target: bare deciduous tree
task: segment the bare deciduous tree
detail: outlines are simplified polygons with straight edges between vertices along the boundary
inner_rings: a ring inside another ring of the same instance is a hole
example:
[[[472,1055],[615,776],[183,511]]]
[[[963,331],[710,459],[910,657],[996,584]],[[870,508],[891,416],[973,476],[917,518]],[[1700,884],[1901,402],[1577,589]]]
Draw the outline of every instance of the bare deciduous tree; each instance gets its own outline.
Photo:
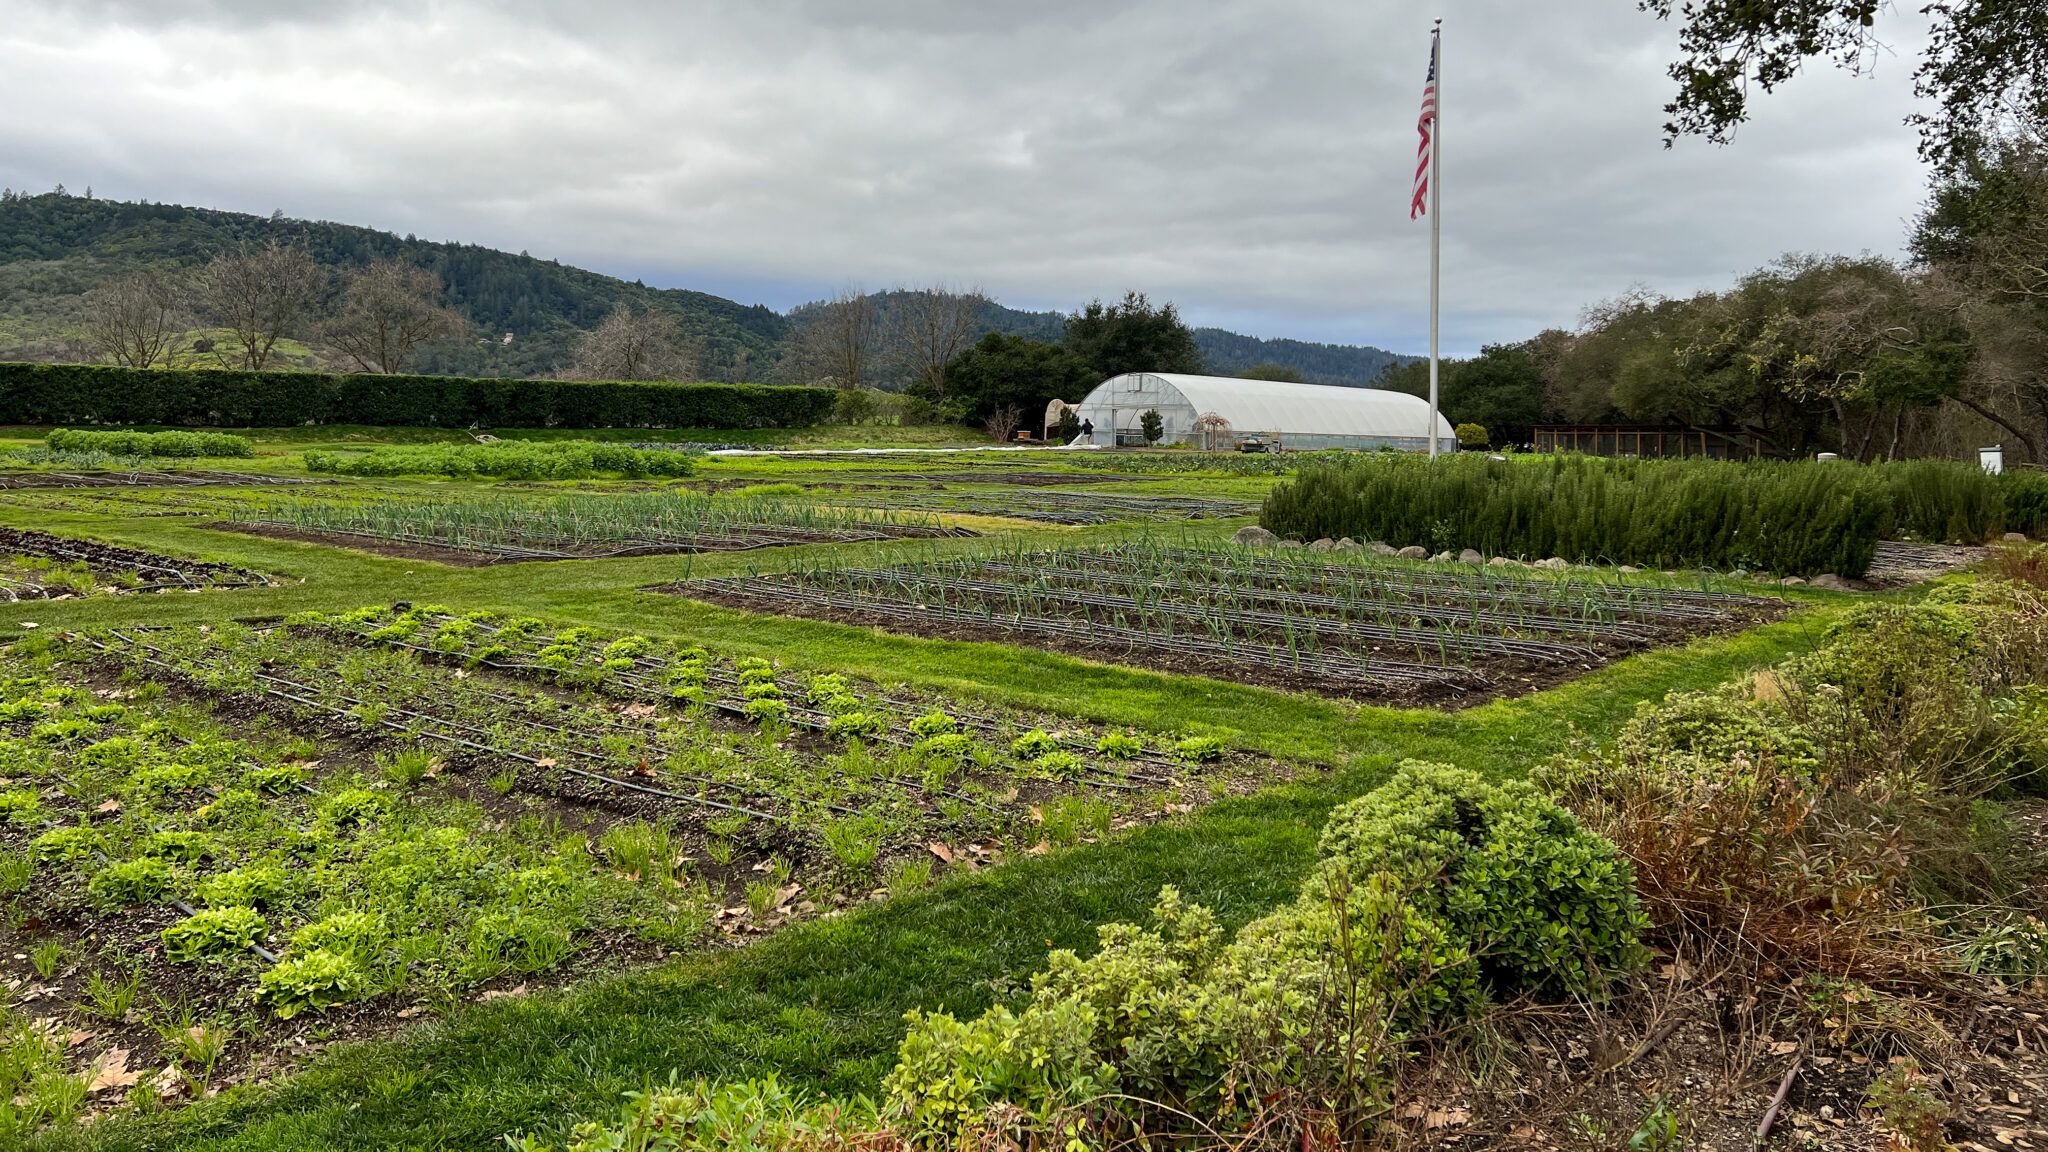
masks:
[[[117,364],[137,368],[151,368],[165,352],[173,335],[179,331],[175,294],[170,285],[153,273],[143,272],[108,283],[87,293],[90,338],[95,352]]]
[[[988,298],[978,286],[957,294],[939,285],[924,288],[901,290],[895,294],[897,334],[908,351],[916,380],[932,398],[944,397],[944,367],[957,355],[973,331]]]
[[[303,247],[285,247],[273,241],[265,247],[217,255],[201,275],[201,297],[214,318],[233,333],[240,346],[238,367],[259,371],[267,365],[278,341],[311,310],[326,288],[327,276]]]
[[[831,377],[839,388],[858,388],[865,385],[878,336],[875,304],[871,296],[853,287],[840,292],[824,305],[806,330],[804,340],[807,359],[822,375]]]
[[[1022,414],[1020,408],[1014,405],[1002,405],[997,407],[985,422],[985,430],[992,440],[1000,442],[1007,441],[1020,422]]]
[[[573,366],[562,374],[565,378],[591,380],[663,380],[696,379],[700,372],[701,344],[684,332],[676,315],[649,309],[636,312],[629,303],[621,301],[601,324],[578,341]]]
[[[459,335],[468,330],[468,320],[440,303],[444,285],[434,272],[395,260],[379,260],[349,274],[341,310],[322,330],[327,341],[351,359],[362,372],[395,373],[403,371],[418,347],[433,339]]]

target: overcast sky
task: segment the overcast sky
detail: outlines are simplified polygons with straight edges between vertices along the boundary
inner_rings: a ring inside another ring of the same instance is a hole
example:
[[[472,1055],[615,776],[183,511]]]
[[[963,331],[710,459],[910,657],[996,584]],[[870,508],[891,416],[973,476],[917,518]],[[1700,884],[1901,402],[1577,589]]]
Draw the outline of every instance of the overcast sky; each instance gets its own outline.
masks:
[[[1788,250],[1896,253],[1924,189],[1906,116],[1919,18],[1892,13],[1880,27],[1896,50],[1865,79],[1819,68],[1762,101],[1734,147],[1659,144],[1675,30],[1636,11],[1633,0],[1460,0],[1435,6],[1303,0],[1118,2],[1114,0],[621,0],[359,3],[342,0],[0,1],[0,184],[285,214],[529,252],[660,286],[696,288],[783,309],[846,285],[978,284],[1012,307],[1065,309],[1133,287],[1178,304],[1188,318],[1257,335],[1426,348],[1427,227],[1406,215],[1430,17],[1446,18],[1444,121],[1445,346],[1455,352],[1573,322],[1582,306],[1641,282],[1671,294],[1718,286]]]

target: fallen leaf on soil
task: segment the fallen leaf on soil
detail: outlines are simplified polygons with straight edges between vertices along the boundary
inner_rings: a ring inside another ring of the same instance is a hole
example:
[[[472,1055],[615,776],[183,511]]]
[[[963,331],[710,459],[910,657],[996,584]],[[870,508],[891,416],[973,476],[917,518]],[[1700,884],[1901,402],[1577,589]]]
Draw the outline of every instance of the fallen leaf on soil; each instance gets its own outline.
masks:
[[[400,1010],[395,1014],[401,1018],[411,1018],[421,1014],[427,1010],[424,1005],[415,1005]]]
[[[121,806],[120,802],[116,799],[109,799],[98,806],[96,810],[102,813],[109,813],[118,811]]]
[[[140,1077],[140,1072],[129,1072],[126,1067],[129,1049],[111,1048],[98,1057],[89,1069],[88,1092],[97,1092],[110,1088],[133,1086]]]
[[[1041,841],[1027,850],[1031,854],[1046,854],[1050,849],[1049,841]]]
[[[1397,1115],[1404,1119],[1418,1119],[1425,1115],[1428,1110],[1419,1102],[1411,1102],[1400,1109]]]
[[[96,1035],[95,1031],[72,1031],[67,1038],[67,1047],[75,1047]]]
[[[1786,1055],[1796,1051],[1799,1046],[1797,1042],[1791,1041],[1784,1041],[1771,1044],[1771,1055]]]
[[[630,717],[648,717],[656,714],[657,710],[653,705],[644,703],[636,703],[629,705],[623,709],[623,714]]]
[[[539,759],[536,764],[537,767],[547,768],[556,766],[556,760],[550,757]]]
[[[479,1000],[486,1001],[502,998],[521,997],[527,995],[527,987],[524,983],[509,990],[492,990],[482,993]]]
[[[934,841],[927,846],[932,853],[946,863],[953,863],[955,859],[952,849],[944,843]]]
[[[1042,824],[1044,821],[1044,815],[1041,807],[1037,806],[1033,806],[1029,808],[1029,814],[1031,819],[1034,824]]]
[[[1424,1118],[1424,1128],[1433,1129],[1455,1126],[1461,1126],[1469,1122],[1471,1115],[1469,1109],[1458,1108],[1452,1109],[1431,1110]]]

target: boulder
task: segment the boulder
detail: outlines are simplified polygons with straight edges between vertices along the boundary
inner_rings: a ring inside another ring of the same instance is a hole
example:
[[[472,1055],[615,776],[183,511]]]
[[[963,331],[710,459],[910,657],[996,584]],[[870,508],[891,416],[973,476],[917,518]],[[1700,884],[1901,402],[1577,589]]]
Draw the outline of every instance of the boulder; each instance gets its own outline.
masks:
[[[1324,537],[1316,540],[1308,545],[1309,550],[1320,553],[1325,553],[1335,550],[1336,542],[1330,538]]]
[[[1534,568],[1561,571],[1566,569],[1570,566],[1567,561],[1559,557],[1550,557],[1535,562],[1529,566]]]
[[[1305,546],[1302,542],[1294,540],[1281,540],[1277,543],[1276,547],[1283,549],[1300,549]]]
[[[1802,586],[1808,582],[1802,578],[1795,576],[1786,577],[1782,582],[1786,586]]]
[[[1351,538],[1346,537],[1338,539],[1334,551],[1341,553],[1359,553],[1365,551],[1364,546]]]
[[[1617,572],[1621,574],[1636,574],[1642,570],[1635,566],[1629,565],[1621,565],[1617,568]]]
[[[1429,554],[1426,548],[1412,545],[1400,549],[1395,553],[1397,557],[1410,560],[1423,560],[1429,558]]]
[[[2026,542],[2028,538],[2024,533],[2018,532],[2007,532],[2002,535],[2002,540],[2006,542],[2022,543]]]
[[[1263,547],[1272,547],[1279,543],[1279,536],[1261,527],[1254,525],[1240,529],[1230,538],[1233,544],[1244,546]]]
[[[1458,556],[1458,562],[1477,565],[1485,562],[1485,558],[1480,553],[1473,549],[1468,548],[1461,551]]]
[[[1834,573],[1823,573],[1815,577],[1809,582],[1811,587],[1828,590],[1856,592],[1869,590],[1872,586],[1862,581],[1842,577]]]
[[[1373,555],[1384,557],[1396,556],[1397,550],[1383,541],[1372,541],[1365,546]]]
[[[1505,556],[1494,556],[1486,562],[1488,566],[1501,567],[1518,567],[1525,566],[1519,561]]]
[[[1739,567],[1728,572],[1728,577],[1732,579],[1745,579],[1751,574],[1747,569]]]

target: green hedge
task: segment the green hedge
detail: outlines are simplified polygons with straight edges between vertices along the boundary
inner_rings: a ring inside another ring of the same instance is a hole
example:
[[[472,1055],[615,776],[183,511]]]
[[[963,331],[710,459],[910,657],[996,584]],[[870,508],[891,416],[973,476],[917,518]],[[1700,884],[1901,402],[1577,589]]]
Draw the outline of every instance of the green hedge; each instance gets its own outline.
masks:
[[[1261,523],[1279,535],[1307,540],[1340,537],[1534,559],[1548,557],[1664,568],[1747,568],[1803,577],[1827,571],[1857,577],[1867,570],[1877,541],[1893,521],[1892,494],[1877,470],[1846,464],[1628,460],[1563,457],[1544,463],[1517,463],[1471,454],[1432,462],[1419,456],[1375,456],[1313,465],[1274,489],[1262,508]]]
[[[1472,548],[1493,555],[1675,567],[1752,568],[1790,575],[1829,572],[1855,577],[1866,571],[1877,540],[1895,538],[1941,543],[1983,544],[2010,530],[2038,537],[2048,532],[2048,475],[2026,469],[1990,476],[1974,463],[1919,459],[1881,464],[1610,459],[1568,456],[1537,464],[1493,460],[1473,453],[1431,463],[1414,456],[1346,457],[1305,466],[1298,480],[1275,487],[1261,515],[1267,529],[1302,540],[1341,536],[1442,549]]]
[[[480,444],[382,447],[361,455],[307,452],[304,460],[312,472],[369,476],[444,475],[456,478],[485,477],[524,480],[577,479],[614,471],[633,478],[689,476],[694,466],[689,454],[666,450],[646,450],[587,441],[500,441]]]
[[[153,433],[110,431],[69,430],[60,428],[53,431],[46,437],[47,448],[53,452],[100,453],[116,456],[155,457],[250,457],[254,455],[253,441],[244,437],[224,434],[175,431]]]
[[[194,427],[281,427],[314,424],[449,427],[683,427],[716,428],[803,427],[826,421],[838,396],[832,389],[741,384],[596,382],[419,376],[155,369],[0,362],[0,424],[149,424]]]

